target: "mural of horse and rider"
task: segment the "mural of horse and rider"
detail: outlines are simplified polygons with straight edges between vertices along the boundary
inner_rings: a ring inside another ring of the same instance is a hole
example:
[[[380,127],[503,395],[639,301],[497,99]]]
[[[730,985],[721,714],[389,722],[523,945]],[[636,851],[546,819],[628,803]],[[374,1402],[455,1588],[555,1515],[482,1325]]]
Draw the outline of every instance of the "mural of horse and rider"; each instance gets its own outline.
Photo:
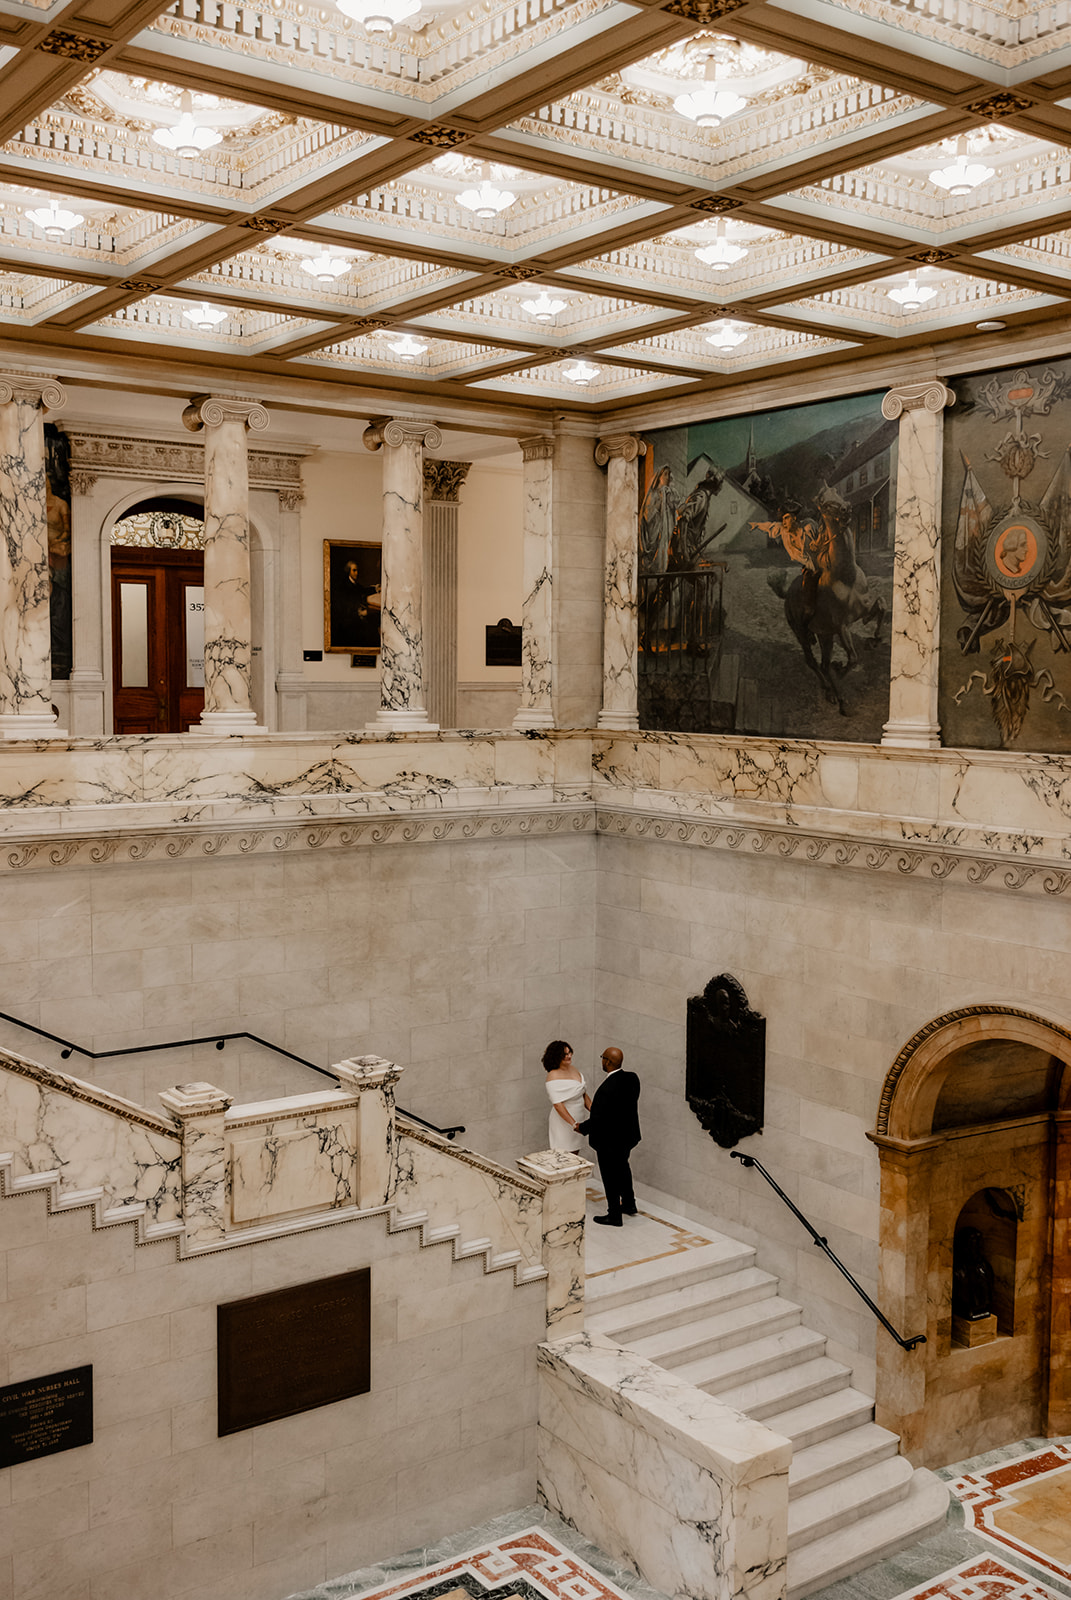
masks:
[[[741,417],[716,419],[646,434],[647,454],[641,460],[639,523],[639,698],[641,727],[670,731],[748,734],[877,742],[888,715],[897,423],[882,419],[879,392]]]

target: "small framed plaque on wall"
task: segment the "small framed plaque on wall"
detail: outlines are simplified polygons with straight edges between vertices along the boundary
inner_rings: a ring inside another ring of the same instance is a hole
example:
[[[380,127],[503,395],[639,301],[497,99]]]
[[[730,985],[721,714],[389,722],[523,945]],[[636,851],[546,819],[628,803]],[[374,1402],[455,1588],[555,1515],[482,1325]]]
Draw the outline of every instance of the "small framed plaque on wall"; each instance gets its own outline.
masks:
[[[0,1387],[0,1469],[16,1465],[93,1442],[92,1365],[87,1365]]]
[[[217,1306],[218,1361],[217,1374],[218,1432],[219,1437],[370,1391],[370,1268],[366,1268]]]

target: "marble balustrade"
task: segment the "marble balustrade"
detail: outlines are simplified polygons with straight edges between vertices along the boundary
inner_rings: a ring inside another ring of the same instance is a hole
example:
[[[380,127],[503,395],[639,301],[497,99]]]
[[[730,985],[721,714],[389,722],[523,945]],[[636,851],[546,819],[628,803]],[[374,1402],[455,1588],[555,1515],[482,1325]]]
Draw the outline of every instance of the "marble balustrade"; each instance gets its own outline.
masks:
[[[695,1600],[781,1600],[785,1592],[787,1552],[789,1441],[727,1407],[683,1379],[598,1334],[579,1333],[539,1348],[538,1476],[541,1499],[611,1557],[625,1561],[664,1594]]]

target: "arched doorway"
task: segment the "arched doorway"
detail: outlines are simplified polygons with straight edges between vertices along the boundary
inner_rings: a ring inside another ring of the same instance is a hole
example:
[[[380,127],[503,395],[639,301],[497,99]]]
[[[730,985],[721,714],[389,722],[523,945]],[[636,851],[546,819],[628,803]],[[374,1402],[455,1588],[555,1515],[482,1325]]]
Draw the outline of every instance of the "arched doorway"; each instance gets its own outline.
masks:
[[[936,1018],[904,1045],[885,1080],[874,1139],[881,1162],[880,1304],[902,1333],[925,1332],[927,1343],[908,1353],[886,1339],[879,1344],[876,1419],[901,1435],[903,1451],[915,1465],[940,1466],[1034,1434],[1059,1435],[1071,1430],[1071,1110],[1071,1028],[1013,1007],[977,1005]],[[986,1264],[977,1279],[988,1284],[989,1310],[979,1303],[970,1316],[953,1314],[953,1270],[957,1266],[959,1309],[963,1311],[966,1260],[971,1253]]]
[[[135,503],[115,522],[111,535],[111,583],[113,686],[113,729],[116,734],[184,733],[199,719],[204,705],[204,540],[203,507],[195,501],[171,496],[159,496]]]

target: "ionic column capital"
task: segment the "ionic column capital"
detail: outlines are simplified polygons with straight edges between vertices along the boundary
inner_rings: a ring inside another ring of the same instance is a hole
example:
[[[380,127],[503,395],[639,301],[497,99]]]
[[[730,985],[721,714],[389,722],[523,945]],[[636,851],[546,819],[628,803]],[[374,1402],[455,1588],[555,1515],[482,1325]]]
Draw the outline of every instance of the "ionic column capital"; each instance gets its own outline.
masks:
[[[955,394],[941,379],[931,379],[921,382],[897,386],[887,392],[882,401],[882,415],[888,420],[896,420],[906,410],[923,409],[932,413],[938,413],[955,403]]]
[[[632,434],[622,434],[600,438],[595,447],[594,458],[597,465],[606,466],[611,459],[619,459],[628,462],[633,462],[647,453],[647,444],[640,436]]]
[[[543,435],[536,435],[517,440],[525,462],[535,460],[552,459],[554,455],[555,441],[551,436]]]
[[[383,446],[394,449],[406,444],[418,446],[423,449],[437,449],[442,442],[442,433],[436,425],[395,419],[380,418],[371,420],[361,438],[368,451],[377,451]]]
[[[67,393],[56,378],[9,371],[0,373],[0,403],[15,401],[33,404],[54,412],[64,409],[67,402]]]
[[[247,430],[254,432],[265,431],[269,425],[269,414],[260,402],[251,398],[205,394],[193,397],[182,413],[183,424],[189,431],[194,432],[218,427],[229,421],[239,421],[244,423]]]

